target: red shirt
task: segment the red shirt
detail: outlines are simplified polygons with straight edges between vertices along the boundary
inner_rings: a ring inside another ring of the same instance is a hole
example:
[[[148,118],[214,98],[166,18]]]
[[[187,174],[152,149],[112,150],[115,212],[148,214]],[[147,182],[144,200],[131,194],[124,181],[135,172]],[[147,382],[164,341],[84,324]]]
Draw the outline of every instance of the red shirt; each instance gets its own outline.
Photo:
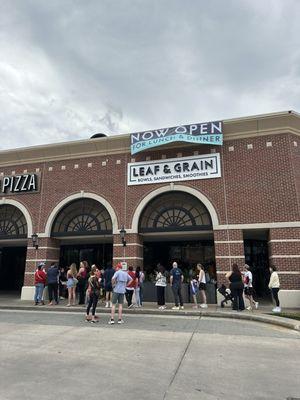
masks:
[[[46,273],[42,270],[36,270],[35,274],[34,275],[34,284],[41,283],[46,284]]]
[[[136,279],[136,275],[134,271],[128,271],[128,275],[130,276],[132,280],[127,286],[127,288],[136,288],[136,283],[137,285]]]

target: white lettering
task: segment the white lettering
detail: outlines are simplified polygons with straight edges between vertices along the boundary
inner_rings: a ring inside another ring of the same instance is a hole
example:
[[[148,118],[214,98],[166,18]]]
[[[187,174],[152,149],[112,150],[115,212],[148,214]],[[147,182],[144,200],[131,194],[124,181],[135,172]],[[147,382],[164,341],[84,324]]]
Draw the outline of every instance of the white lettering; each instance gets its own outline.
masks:
[[[200,129],[200,133],[203,134],[207,134],[207,130],[208,126],[207,128],[207,123],[205,124],[201,124]]]
[[[219,133],[222,133],[222,123],[221,121],[217,123],[219,124],[217,126],[215,123],[211,123],[211,133],[215,133],[215,130],[219,131]]]
[[[187,131],[187,130],[185,126],[179,126],[175,129],[175,133],[183,134],[188,132]]]
[[[29,180],[28,187],[27,189],[29,190],[27,191],[36,190],[36,176],[34,173],[33,175],[31,175]]]
[[[8,188],[8,187],[10,183],[10,178],[8,177],[4,177],[3,181],[2,192],[5,193],[7,188]]]
[[[153,138],[153,132],[151,131],[147,131],[143,133],[142,136],[143,140],[149,140]],[[148,134],[148,138],[147,136]]]

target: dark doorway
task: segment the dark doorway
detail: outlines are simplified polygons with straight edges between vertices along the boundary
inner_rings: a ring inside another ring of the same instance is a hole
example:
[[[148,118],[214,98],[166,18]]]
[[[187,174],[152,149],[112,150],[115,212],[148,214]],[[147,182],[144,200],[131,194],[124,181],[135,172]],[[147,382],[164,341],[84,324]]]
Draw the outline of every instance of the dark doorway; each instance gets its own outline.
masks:
[[[214,264],[214,245],[213,241],[162,241],[158,242],[144,242],[144,269],[148,275],[154,272],[158,263],[162,264],[168,271],[172,268],[171,263],[176,260],[187,278],[190,269],[196,266],[197,263],[201,263],[207,267]],[[213,271],[214,275],[215,271]]]
[[[5,291],[21,291],[24,281],[24,274],[25,270],[26,258],[27,247],[0,247],[0,277],[1,275],[0,284],[0,290]]]
[[[205,267],[207,284],[207,295],[209,303],[216,303],[216,293],[215,289],[216,279],[216,271],[214,249],[214,244],[213,240],[203,240],[199,241],[193,240],[189,240],[185,241],[166,241],[144,242],[144,269],[146,277],[146,281],[153,283],[155,278],[155,272],[158,263],[162,264],[168,272],[172,267],[172,262],[177,261],[179,266],[182,270],[184,275],[184,280],[186,288],[184,291],[186,294],[184,301],[190,301],[189,286],[189,279],[191,275],[191,270],[195,267],[197,263],[201,263]],[[148,301],[154,301],[151,297]],[[153,287],[153,292],[155,295],[155,290]]]
[[[76,263],[78,268],[80,261],[84,260],[88,261],[89,265],[96,264],[101,267],[105,267],[112,262],[112,249],[113,247],[111,243],[105,243],[103,244],[96,244],[88,245],[90,244],[78,245],[65,245],[61,246],[60,259],[60,266],[67,267],[72,263]]]
[[[244,240],[244,244],[245,262],[251,267],[251,271],[253,275],[253,285],[255,292],[256,296],[260,298],[270,298],[270,292],[268,288],[268,284],[270,275],[269,270],[268,240],[263,238],[256,239],[246,238]]]

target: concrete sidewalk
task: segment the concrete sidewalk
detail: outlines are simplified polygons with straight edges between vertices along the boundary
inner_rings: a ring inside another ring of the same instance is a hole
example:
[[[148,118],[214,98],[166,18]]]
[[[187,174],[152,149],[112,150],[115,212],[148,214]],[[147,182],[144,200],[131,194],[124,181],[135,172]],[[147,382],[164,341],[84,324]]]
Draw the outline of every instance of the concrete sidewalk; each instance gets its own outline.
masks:
[[[230,306],[222,308],[216,304],[209,305],[207,309],[198,308],[193,310],[192,304],[185,304],[184,310],[172,310],[173,304],[167,304],[166,310],[159,310],[156,303],[145,302],[142,307],[129,309],[124,305],[124,314],[158,315],[191,316],[211,317],[220,318],[228,318],[254,321],[271,324],[295,330],[300,331],[300,321],[282,317],[272,313],[273,304],[261,304],[257,310],[250,311],[246,310],[242,312],[233,311]],[[44,311],[67,312],[71,311],[84,314],[86,306],[78,305],[67,307],[67,300],[60,300],[60,305],[51,306],[47,304],[43,306],[35,306],[33,301],[23,301],[15,294],[0,294],[0,309],[5,310],[23,310],[31,311],[35,310]],[[99,314],[109,313],[110,309],[105,307],[105,303],[99,301],[97,311]],[[284,309],[284,313],[300,313],[300,309]]]

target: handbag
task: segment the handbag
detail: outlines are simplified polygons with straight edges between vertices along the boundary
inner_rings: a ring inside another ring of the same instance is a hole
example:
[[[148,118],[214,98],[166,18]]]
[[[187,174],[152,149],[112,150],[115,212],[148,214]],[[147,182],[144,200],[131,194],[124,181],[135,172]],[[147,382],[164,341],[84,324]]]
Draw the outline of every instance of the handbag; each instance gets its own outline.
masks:
[[[73,276],[73,281],[76,286],[78,282],[78,279],[74,277]]]

